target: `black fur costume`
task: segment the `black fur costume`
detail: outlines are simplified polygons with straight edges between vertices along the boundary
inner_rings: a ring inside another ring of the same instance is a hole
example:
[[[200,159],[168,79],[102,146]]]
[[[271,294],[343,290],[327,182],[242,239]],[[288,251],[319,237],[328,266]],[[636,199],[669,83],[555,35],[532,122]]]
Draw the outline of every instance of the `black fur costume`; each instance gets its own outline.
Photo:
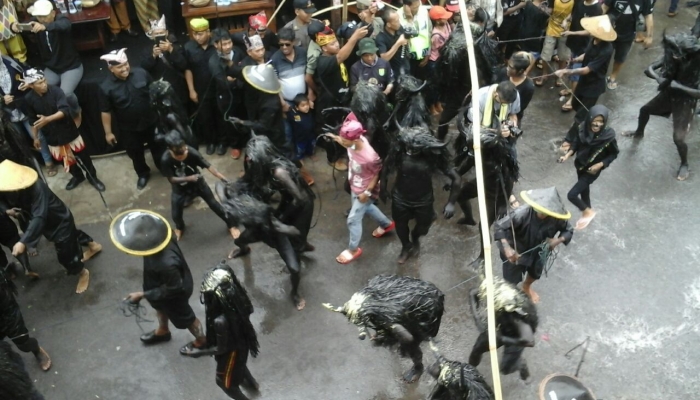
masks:
[[[428,129],[431,123],[431,118],[425,98],[422,92],[425,90],[427,83],[416,78],[410,75],[402,75],[398,77],[394,91],[395,104],[394,107],[393,121],[397,125],[395,128],[400,130],[404,127],[422,127]]]
[[[506,346],[500,364],[500,371],[506,375],[519,371],[521,379],[526,380],[529,376],[529,371],[526,362],[521,357],[524,347],[534,347],[534,337],[538,324],[538,319],[536,306],[524,292],[513,285],[494,276],[494,284],[495,292],[494,296],[497,332],[497,347]],[[475,367],[479,365],[483,353],[489,351],[488,334],[486,327],[486,306],[479,307],[479,303],[485,303],[486,297],[486,288],[483,281],[478,294],[478,299],[471,299],[477,303],[475,308],[479,314],[475,315],[481,332],[472,349],[468,363]]]
[[[34,387],[32,381],[25,368],[21,356],[14,352],[11,348],[10,344],[0,340],[0,398],[4,400],[44,400],[44,398]]]
[[[376,85],[372,85],[365,81],[360,81],[355,87],[354,93],[350,105],[350,109],[366,131],[365,135],[373,148],[383,160],[388,153],[391,143],[391,138],[384,126],[389,119],[391,113],[387,97]]]
[[[700,42],[697,37],[684,33],[668,36],[663,34],[664,56],[648,67],[645,74],[659,83],[659,93],[640,109],[638,126],[635,132],[626,132],[625,135],[640,138],[644,137],[644,129],[651,115],[668,116],[673,115],[673,139],[680,157],[681,163],[678,173],[678,180],[687,179],[688,171],[687,155],[688,147],[684,140],[689,132],[697,101],[700,96],[700,53]]]
[[[372,341],[377,345],[388,347],[398,346],[400,354],[411,358],[414,365],[404,376],[404,380],[411,382],[417,380],[423,370],[422,355],[420,343],[436,336],[439,330],[444,307],[444,294],[432,283],[412,278],[393,275],[378,275],[370,280],[364,288],[354,294],[344,306],[336,308],[327,303],[323,305],[329,309],[346,315],[349,321],[358,326],[360,331],[360,339],[364,340],[369,328]]]
[[[194,136],[189,123],[189,119],[185,110],[180,100],[169,82],[162,80],[158,80],[151,83],[149,87],[149,93],[151,105],[157,112],[158,118],[155,135],[156,140],[162,141],[167,133],[173,130],[178,132],[188,145],[196,147]]]
[[[431,392],[428,396],[427,400],[493,400],[494,396],[493,391],[483,377],[476,368],[466,363],[448,360],[438,353],[431,341],[431,347],[436,354],[437,358],[436,362],[429,367],[427,371],[436,379],[436,383]]]
[[[392,192],[392,217],[396,225],[396,232],[402,244],[402,250],[398,262],[403,263],[408,257],[420,254],[420,246],[419,237],[427,234],[433,222],[437,217],[433,208],[434,200],[432,178],[434,171],[439,171],[451,178],[451,184],[448,188],[451,192],[450,197],[443,210],[444,218],[451,218],[454,212],[454,205],[460,184],[460,179],[455,170],[450,167],[449,156],[446,145],[434,137],[427,128],[419,127],[413,127],[402,130],[387,159],[382,170],[381,185],[380,191],[383,201],[386,197],[388,177],[392,171],[396,170],[396,177]],[[412,232],[409,231],[408,222],[414,218],[417,222]]]
[[[437,67],[437,75],[440,79],[438,85],[444,106],[439,123],[438,136],[442,141],[447,134],[450,122],[458,113],[468,95],[472,90],[465,35],[463,25],[459,23],[441,49]],[[495,72],[503,63],[503,59],[498,50],[495,41],[487,36],[484,30],[476,40],[474,48],[480,86],[489,85],[495,81]]]
[[[249,354],[256,358],[259,352],[259,345],[254,327],[250,321],[250,316],[254,310],[246,291],[240,283],[232,269],[223,261],[205,274],[200,290],[201,294],[200,300],[205,305],[207,346],[203,349],[194,349],[188,356],[196,358],[209,355],[214,356],[217,363],[216,374],[216,383],[228,396],[236,400],[249,400],[238,387],[242,384],[248,385],[257,391],[258,385],[246,365]]]

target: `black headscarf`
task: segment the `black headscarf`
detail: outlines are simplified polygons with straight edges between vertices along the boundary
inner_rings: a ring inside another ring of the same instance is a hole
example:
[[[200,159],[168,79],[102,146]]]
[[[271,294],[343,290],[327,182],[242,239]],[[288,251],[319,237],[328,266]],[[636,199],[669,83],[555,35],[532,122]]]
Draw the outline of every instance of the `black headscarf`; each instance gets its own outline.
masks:
[[[590,109],[586,119],[581,125],[579,132],[579,140],[582,147],[586,147],[597,148],[606,144],[615,139],[615,131],[607,125],[609,117],[609,109],[602,105],[595,105]],[[591,129],[591,123],[597,116],[602,116],[605,125],[595,134]],[[579,152],[584,149],[580,148]]]

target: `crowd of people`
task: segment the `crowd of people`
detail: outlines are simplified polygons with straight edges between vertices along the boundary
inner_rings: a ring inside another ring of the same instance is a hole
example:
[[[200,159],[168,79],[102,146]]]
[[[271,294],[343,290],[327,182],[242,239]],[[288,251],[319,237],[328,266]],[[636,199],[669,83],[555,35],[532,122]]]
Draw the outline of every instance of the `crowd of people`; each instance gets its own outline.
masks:
[[[604,91],[618,88],[618,76],[635,41],[649,49],[654,31],[652,0],[530,0],[471,1],[464,16],[456,0],[432,6],[409,0],[398,6],[378,1],[357,2],[358,20],[334,28],[312,16],[318,11],[310,0],[293,0],[295,18],[274,33],[264,12],[249,16],[245,31],[232,34],[200,17],[189,21],[192,37],[181,46],[167,28],[165,16],[150,20],[146,34],[154,44],[137,63],[131,62],[123,48],[101,56],[111,74],[100,84],[99,107],[105,142],[122,145],[132,162],[138,190],[146,187],[152,174],[143,150],[147,143],[154,164],[171,183],[171,222],[153,211],[127,211],[113,219],[109,235],[118,250],[143,258],[144,290],[130,293],[125,300],[134,308],[145,298],[158,313],[158,327],[140,338],[147,345],[171,340],[169,325],[192,332],[194,339],[179,351],[185,357],[216,356],[218,385],[233,399],[248,399],[238,386],[259,387],[246,365],[248,354],[256,356],[259,345],[249,317],[254,308],[232,269],[222,264],[208,271],[201,288],[206,314],[201,323],[188,303],[195,287],[179,241],[186,240],[183,209],[199,196],[225,224],[235,245],[228,258],[249,256],[252,243],[261,241],[278,251],[290,274],[292,303],[302,311],[300,254],[315,251],[308,238],[315,205],[314,178],[303,163],[322,146],[332,169],[347,172],[346,190],[351,196],[347,213],[348,243],[335,260],[346,265],[361,257],[362,219],[367,214],[379,224],[371,235],[378,239],[394,232],[401,243],[398,264],[420,255],[422,239],[438,216],[434,209],[434,177],[438,172],[449,179],[442,217],[452,219],[457,203],[464,214],[456,223],[476,226],[470,201],[477,197],[476,178],[465,178],[475,164],[473,124],[481,126],[487,221],[503,262],[497,309],[500,344],[507,346],[502,372],[530,376],[521,351],[533,345],[538,295],[533,288],[558,245],[570,243],[574,232],[586,229],[596,216],[591,200],[591,186],[620,153],[608,108],[597,103]],[[55,245],[58,262],[78,279],[76,294],[89,290],[89,272],[84,264],[103,248],[75,225],[71,210],[49,188],[28,143],[40,151],[48,178],[57,174],[59,164],[72,176],[65,189],[70,191],[86,180],[99,192],[106,190],[81,138],[82,111],[74,93],[84,71],[71,37],[71,22],[47,0],[37,0],[29,11],[33,20],[27,24],[9,23],[13,37],[4,39],[0,78],[3,100],[0,152],[0,241],[19,262],[9,262],[1,251],[0,337],[10,337],[21,351],[33,353],[44,371],[52,366],[47,352],[30,336],[18,307],[12,277],[22,274],[37,278],[28,258],[42,235]],[[341,308],[327,307],[347,315],[365,335],[368,328],[389,346],[398,343],[415,364],[403,379],[416,382],[424,368],[419,344],[437,335],[445,296],[431,284],[402,277],[377,277]],[[573,122],[562,141],[560,164],[573,157],[578,179],[566,197],[582,213],[574,225],[556,188],[524,190],[521,206],[513,193],[520,171],[517,148],[523,119],[535,91],[551,78],[565,99],[562,112],[574,111]],[[689,173],[685,140],[700,92],[700,26],[691,33],[663,35],[664,56],[644,72],[659,83],[660,94],[640,109],[638,129],[623,134],[641,139],[650,115],[673,116],[673,138],[682,161],[676,179],[685,180]],[[466,71],[466,34],[474,38],[480,88],[454,78],[457,68]],[[490,389],[475,369],[488,346],[482,333],[463,369],[483,390],[480,398],[490,398]],[[214,154],[244,160],[245,172],[235,180],[225,177],[205,157]],[[43,68],[30,68],[18,44],[20,31],[36,36]],[[121,15],[109,25],[113,33],[132,31]],[[426,299],[420,310],[408,302],[412,291]],[[201,173],[203,168],[219,181],[213,192]],[[471,389],[438,379],[443,391]],[[390,216],[380,209],[380,200],[391,198]],[[446,360],[441,357],[430,373],[437,376]],[[384,300],[393,307],[375,307]],[[456,136],[447,129],[454,122]]]

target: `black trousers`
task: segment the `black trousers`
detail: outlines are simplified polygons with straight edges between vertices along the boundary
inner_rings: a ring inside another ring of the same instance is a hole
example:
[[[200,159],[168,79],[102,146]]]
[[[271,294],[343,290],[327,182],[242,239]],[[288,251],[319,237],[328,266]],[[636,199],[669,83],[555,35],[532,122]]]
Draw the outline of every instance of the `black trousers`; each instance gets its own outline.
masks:
[[[448,132],[449,126],[450,121],[458,114],[461,104],[458,100],[453,98],[453,96],[449,96],[448,101],[444,104],[442,113],[440,116],[439,125],[437,133],[437,137],[441,140],[445,141],[444,140]]]
[[[83,231],[78,229],[74,226],[68,238],[54,243],[59,263],[64,267],[69,275],[75,275],[81,272],[84,267],[82,260],[83,255],[82,246],[86,246],[94,240]]]
[[[521,14],[514,16],[504,16],[501,24],[498,28],[496,32],[499,41],[508,41],[516,39],[519,39],[520,26],[523,19]],[[505,59],[509,59],[517,47],[518,42],[511,42],[499,45],[502,51],[504,51]]]
[[[247,399],[245,396],[241,397],[242,393],[238,387],[246,381],[251,384],[255,381],[247,366],[247,361],[249,353],[248,348],[244,348],[224,354],[215,356],[216,364],[216,383],[228,396],[236,400]]]
[[[137,131],[136,130],[126,131],[122,130],[118,138],[122,143],[125,149],[126,153],[132,161],[134,170],[139,177],[148,175],[151,171],[146,162],[145,157],[144,143],[148,145],[156,167],[160,168],[161,157],[165,149],[164,144],[155,141],[155,127],[151,126],[145,129]]]
[[[574,92],[575,96],[572,102],[572,108],[575,112],[574,121],[565,138],[565,142],[572,143],[579,131],[579,125],[586,120],[590,108],[596,105],[599,96],[589,97],[582,96]]]
[[[485,176],[485,185],[487,222],[489,229],[495,220],[507,213],[509,205],[508,201],[513,188],[513,182],[509,182],[505,184],[505,188],[506,192],[504,193],[500,183],[500,177],[490,176]],[[457,201],[467,220],[474,220],[470,202],[471,199],[478,197],[478,193],[476,179],[472,179],[461,186]],[[482,230],[481,228],[483,221],[479,221],[479,231],[481,243],[483,243]],[[481,247],[480,257],[483,257],[483,247]]]
[[[301,235],[296,236],[290,236],[289,240],[297,254],[301,252],[306,246],[313,216],[314,208],[314,198],[309,198],[302,208],[285,220],[281,220],[284,224],[292,226],[298,229]],[[279,211],[280,214],[284,213],[284,208],[293,206],[291,204],[281,204]]]
[[[198,140],[198,144],[218,144],[217,137],[219,136],[217,130],[219,127],[218,119],[219,110],[215,96],[207,95],[199,99],[199,103],[194,106],[197,111],[195,119],[195,134]],[[199,97],[204,96],[204,94],[198,93]]]
[[[228,218],[222,205],[217,201],[209,187],[203,179],[196,183],[187,185],[185,190],[179,191],[173,190],[171,196],[171,210],[172,216],[176,229],[183,230],[185,227],[183,216],[184,205],[187,200],[191,200],[197,197],[201,197],[215,214],[226,223],[227,227],[230,228],[234,226]]]
[[[501,373],[505,375],[518,371],[520,367],[525,361],[520,358],[525,348],[520,346],[505,345],[503,355],[501,359],[500,366]],[[481,332],[473,347],[469,357],[469,364],[475,367],[480,364],[483,353],[489,352],[488,332]],[[501,340],[497,340],[497,347],[499,348],[504,345]]]
[[[544,263],[540,258],[538,254],[536,254],[533,262],[528,265],[514,264],[507,260],[502,251],[500,257],[503,263],[502,266],[502,271],[504,280],[514,285],[516,285],[523,281],[523,275],[526,274],[530,277],[536,280],[540,279],[542,273],[544,268]]]
[[[11,250],[16,243],[20,240],[19,232],[15,224],[5,213],[0,216],[0,244]],[[29,258],[26,251],[16,257],[28,272],[30,269]],[[1,248],[0,250],[0,269],[4,268],[9,262],[5,253]]]
[[[40,350],[37,340],[29,336],[29,332],[23,320],[20,308],[15,299],[14,295],[10,292],[7,287],[0,288],[4,293],[0,293],[0,297],[5,297],[5,299],[1,299],[5,306],[0,312],[0,318],[3,322],[3,326],[0,329],[0,340],[9,337],[22,352],[31,352],[35,355],[38,355]]]
[[[578,180],[568,193],[567,196],[568,200],[576,206],[581,211],[591,207],[590,192],[590,185],[600,176],[600,171],[596,174],[592,174],[580,169],[584,166],[576,165]]]
[[[420,237],[426,235],[437,216],[433,208],[433,203],[417,206],[413,206],[407,205],[394,197],[392,200],[392,218],[395,223],[396,232],[401,242],[404,249],[411,247],[412,243],[417,244]],[[412,232],[410,232],[409,223],[412,218],[416,220],[415,226]]]
[[[289,272],[292,285],[292,295],[297,293],[300,280],[300,264],[298,256],[294,249],[288,236],[275,232],[271,232],[265,233],[260,230],[247,228],[241,234],[239,238],[234,240],[235,245],[242,249],[247,248],[249,244],[261,241],[270,247],[276,249],[278,253],[283,260]]]
[[[97,177],[96,170],[92,161],[90,157],[85,150],[80,152],[74,153],[76,157],[79,161],[75,164],[70,167],[69,171],[72,176],[78,180],[85,180],[85,174],[83,168],[87,171],[89,177],[93,179]]]

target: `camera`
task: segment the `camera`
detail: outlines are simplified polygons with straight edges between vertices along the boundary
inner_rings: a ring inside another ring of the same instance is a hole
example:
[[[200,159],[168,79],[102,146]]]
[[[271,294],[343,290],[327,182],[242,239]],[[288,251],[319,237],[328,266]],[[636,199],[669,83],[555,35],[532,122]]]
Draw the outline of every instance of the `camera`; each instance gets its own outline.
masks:
[[[366,37],[371,37],[373,33],[373,25],[365,22],[363,21],[361,21],[358,26],[358,28],[367,27],[368,33]]]
[[[518,126],[512,125],[508,125],[508,128],[512,137],[516,138],[516,139],[520,137],[523,133],[522,128],[521,130]]]
[[[407,27],[403,29],[402,33],[406,39],[412,39],[416,37],[418,37],[419,34],[417,30],[412,27]]]

